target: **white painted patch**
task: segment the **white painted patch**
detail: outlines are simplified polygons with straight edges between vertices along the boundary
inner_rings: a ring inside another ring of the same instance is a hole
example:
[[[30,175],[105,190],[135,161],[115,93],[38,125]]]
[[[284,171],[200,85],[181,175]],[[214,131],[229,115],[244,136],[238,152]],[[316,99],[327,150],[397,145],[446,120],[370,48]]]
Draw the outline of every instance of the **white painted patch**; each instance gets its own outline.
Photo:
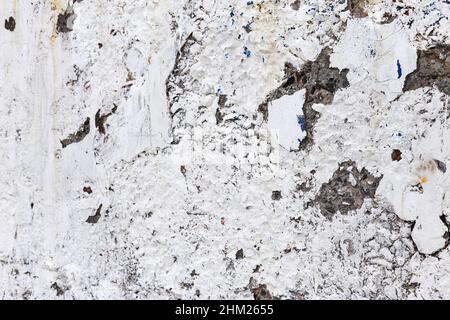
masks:
[[[417,171],[417,166],[433,158],[450,165],[448,98],[437,90],[428,88],[400,94],[405,76],[415,68],[415,49],[448,42],[450,6],[441,0],[375,1],[367,19],[352,19],[344,1],[302,1],[299,10],[291,9],[292,0],[254,1],[253,6],[242,0],[135,0],[131,1],[1,0],[0,5],[0,253],[0,299],[251,299],[254,295],[247,288],[251,278],[280,299],[315,299],[450,298],[450,249],[440,250],[436,257],[413,255],[417,248],[426,253],[441,249],[444,237],[440,213],[450,215],[449,173]],[[314,128],[314,144],[311,151],[290,152],[304,136],[296,120],[304,101],[304,90],[270,104],[270,124],[283,147],[277,149],[257,108],[282,83],[286,61],[300,69],[308,59],[312,61],[327,46],[332,48],[331,65],[349,69],[350,87],[337,91],[332,105],[313,105],[321,114]],[[366,201],[360,210],[328,220],[322,216],[314,200],[322,184],[328,181],[340,162],[350,159],[377,176],[384,175],[375,200]],[[192,31],[195,39],[188,56],[182,58],[172,100],[173,122],[169,114],[165,83],[182,43]],[[56,34],[56,20],[71,2],[76,16],[71,33]],[[82,141],[62,149],[60,140],[77,130],[89,116],[92,130]],[[118,110],[107,118],[104,135],[95,126],[95,114],[100,110],[107,113],[116,105]],[[220,125],[216,123],[215,115],[219,93],[228,96]],[[386,10],[399,16],[389,25],[376,24]],[[96,225],[85,222],[102,203],[101,217]],[[14,16],[17,28],[12,32],[3,27],[4,19]],[[394,163],[389,157],[393,148],[402,150],[402,160]],[[424,174],[423,194],[410,190]],[[272,200],[272,191],[281,191],[282,199]],[[394,216],[417,223],[415,229]],[[236,259],[237,250],[243,249],[244,259]],[[402,67],[402,76],[398,79],[397,59]],[[59,297],[53,283],[65,290]],[[172,142],[172,133],[181,139],[178,144]],[[92,193],[83,192],[84,186],[92,187]],[[242,28],[250,23],[251,31]]]
[[[300,142],[306,137],[306,133],[299,122],[303,121],[304,124],[304,117],[302,108],[304,103],[306,90],[302,90],[298,91],[291,95],[286,95],[276,100],[270,102],[268,106],[268,126],[271,131],[273,142],[279,144],[288,151],[298,149]],[[299,120],[301,117],[303,120]]]
[[[350,83],[354,85],[366,83],[365,88],[369,88],[385,94],[388,100],[392,100],[402,93],[403,84],[406,76],[410,73],[415,70],[417,57],[416,48],[410,43],[409,35],[405,30],[402,24],[396,21],[389,24],[376,24],[368,18],[363,19],[353,19],[348,21],[348,25],[338,45],[334,48],[334,52],[330,60],[332,66],[342,69],[349,68],[348,78]]]

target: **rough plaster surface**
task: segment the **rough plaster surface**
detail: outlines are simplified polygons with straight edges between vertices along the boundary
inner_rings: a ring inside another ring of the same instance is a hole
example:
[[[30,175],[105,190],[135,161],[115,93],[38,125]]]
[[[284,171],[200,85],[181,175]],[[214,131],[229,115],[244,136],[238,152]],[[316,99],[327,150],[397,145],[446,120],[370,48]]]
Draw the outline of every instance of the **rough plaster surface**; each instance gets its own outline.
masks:
[[[112,1],[54,0],[2,0],[0,4],[0,294],[2,299],[135,299],[218,298],[271,299],[413,299],[450,298],[450,253],[449,249],[450,181],[447,166],[450,161],[449,97],[450,3],[446,0],[256,0],[116,0]]]

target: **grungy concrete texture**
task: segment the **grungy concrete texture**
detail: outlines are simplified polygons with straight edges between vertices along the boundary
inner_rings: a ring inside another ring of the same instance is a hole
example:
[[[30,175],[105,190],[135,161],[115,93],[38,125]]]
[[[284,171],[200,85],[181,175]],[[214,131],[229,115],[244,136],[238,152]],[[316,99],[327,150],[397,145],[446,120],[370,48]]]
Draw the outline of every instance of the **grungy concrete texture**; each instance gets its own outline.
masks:
[[[0,245],[0,299],[10,299],[450,299],[450,175],[449,108],[450,80],[450,2],[441,0],[226,0],[135,0],[99,1],[65,0],[0,1]]]

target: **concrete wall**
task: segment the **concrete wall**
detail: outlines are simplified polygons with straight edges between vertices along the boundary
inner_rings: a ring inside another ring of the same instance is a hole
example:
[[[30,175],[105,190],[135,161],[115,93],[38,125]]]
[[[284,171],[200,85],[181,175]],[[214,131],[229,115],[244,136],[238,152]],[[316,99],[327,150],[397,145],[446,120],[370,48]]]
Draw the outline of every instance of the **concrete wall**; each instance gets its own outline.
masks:
[[[0,6],[0,294],[3,299],[202,298],[356,299],[361,298],[450,298],[450,252],[448,247],[450,214],[449,144],[450,44],[450,2],[435,0],[300,0],[255,1],[233,0],[121,0],[105,1],[61,0],[2,0]]]

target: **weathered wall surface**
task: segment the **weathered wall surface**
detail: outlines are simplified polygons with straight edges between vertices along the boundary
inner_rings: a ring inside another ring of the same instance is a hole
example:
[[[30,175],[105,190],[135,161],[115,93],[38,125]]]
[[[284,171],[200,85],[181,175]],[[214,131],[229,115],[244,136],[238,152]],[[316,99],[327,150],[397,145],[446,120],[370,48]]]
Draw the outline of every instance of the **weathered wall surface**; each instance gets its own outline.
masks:
[[[0,6],[0,294],[2,299],[165,298],[277,298],[281,299],[450,298],[450,253],[449,249],[450,189],[449,95],[450,91],[450,2],[446,0],[228,0],[122,0],[100,1],[66,0],[2,0]]]

